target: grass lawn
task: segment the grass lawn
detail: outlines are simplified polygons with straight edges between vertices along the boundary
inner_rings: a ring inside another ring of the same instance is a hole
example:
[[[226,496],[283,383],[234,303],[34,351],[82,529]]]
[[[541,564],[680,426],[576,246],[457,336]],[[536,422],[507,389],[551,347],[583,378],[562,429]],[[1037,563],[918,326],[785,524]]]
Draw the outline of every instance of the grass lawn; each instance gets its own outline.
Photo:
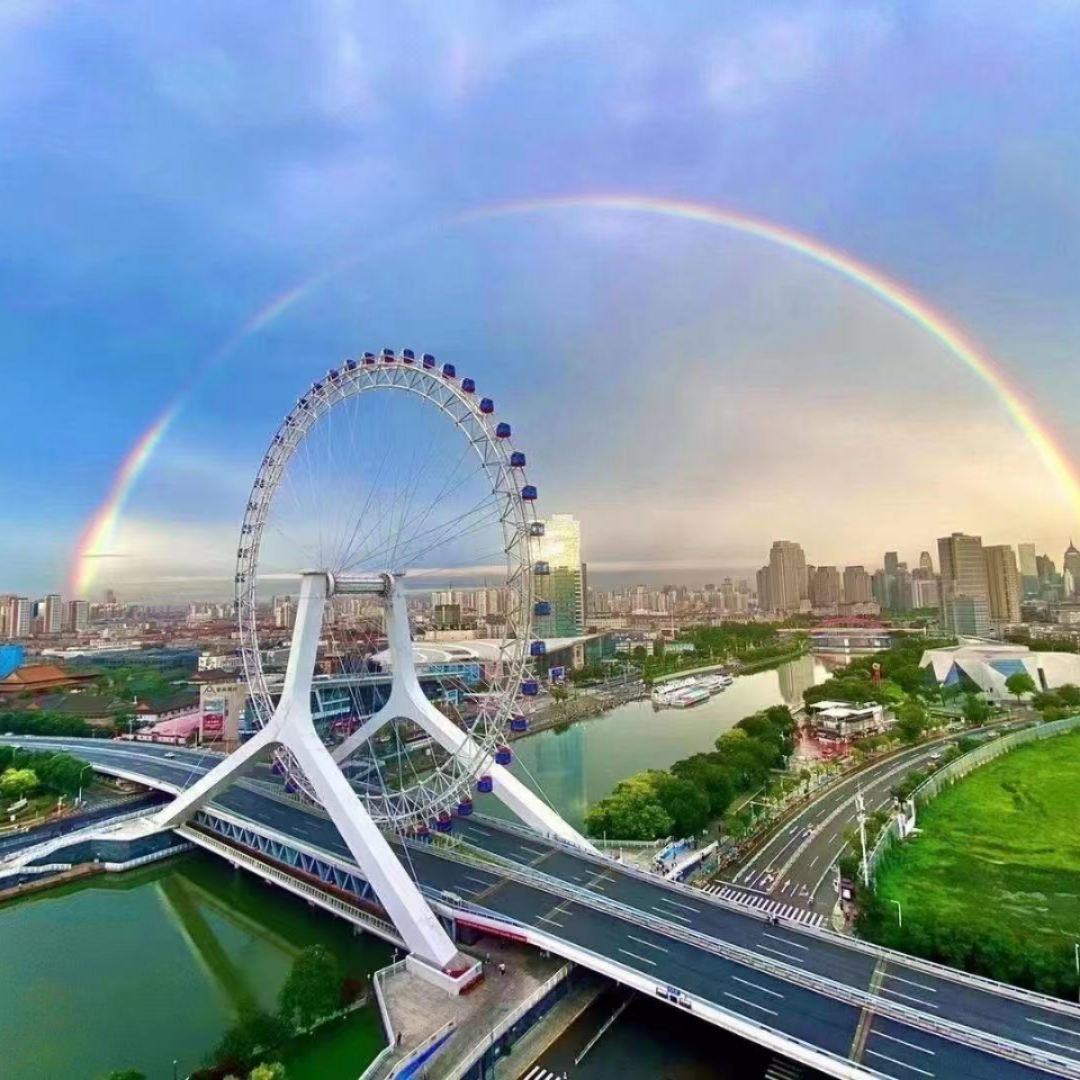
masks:
[[[902,904],[905,929],[909,921],[927,926],[966,925],[972,929],[1006,929],[1024,943],[1058,946],[1080,940],[1080,731],[1024,746],[982,767],[931,802],[919,815],[920,835],[889,857],[879,877],[878,894],[895,913],[894,900]]]

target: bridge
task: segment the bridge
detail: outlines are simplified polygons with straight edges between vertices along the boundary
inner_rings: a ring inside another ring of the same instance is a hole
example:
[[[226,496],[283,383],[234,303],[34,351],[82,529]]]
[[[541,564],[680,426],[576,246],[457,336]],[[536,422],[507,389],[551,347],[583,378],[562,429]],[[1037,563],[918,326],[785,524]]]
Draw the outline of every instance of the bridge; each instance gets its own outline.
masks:
[[[390,842],[444,925],[460,942],[479,932],[509,938],[549,951],[835,1077],[1080,1077],[1080,1010],[1067,1003],[954,971],[820,930],[781,924],[686,886],[663,881],[567,843],[495,818],[475,815],[455,820],[454,839],[423,843],[394,836]],[[331,820],[321,810],[282,793],[277,779],[264,767],[220,794],[176,830],[184,838],[397,944],[403,944]],[[4,737],[6,744],[68,751],[88,761],[98,771],[177,795],[195,784],[222,760],[217,755],[144,744],[95,740]],[[54,863],[58,856],[43,850],[35,860]]]

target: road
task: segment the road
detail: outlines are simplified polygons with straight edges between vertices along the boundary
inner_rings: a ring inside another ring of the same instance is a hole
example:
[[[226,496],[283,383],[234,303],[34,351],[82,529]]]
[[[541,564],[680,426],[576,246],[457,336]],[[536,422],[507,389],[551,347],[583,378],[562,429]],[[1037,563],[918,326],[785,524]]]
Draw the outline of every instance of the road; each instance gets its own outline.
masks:
[[[623,914],[606,911],[541,886],[509,880],[499,872],[457,862],[434,849],[409,848],[407,859],[419,881],[435,889],[447,891],[652,978],[678,987],[732,1013],[847,1058],[854,1045],[864,1064],[889,1077],[1033,1077],[1047,1074],[949,1040],[918,1027],[870,1013],[749,964],[720,956],[633,916],[635,912],[740,947],[757,960],[782,964],[792,977],[808,974],[877,995],[878,1001],[917,1008],[935,1019],[963,1024],[1019,1043],[1036,1052],[1060,1054],[1080,1064],[1080,1010],[1010,996],[928,971],[926,966],[896,958],[880,959],[876,950],[836,937],[772,924],[698,893],[631,874],[615,864],[573,853],[538,838],[511,830],[495,819],[457,819],[457,834],[508,860],[622,905]],[[318,812],[271,795],[260,782],[246,781],[227,790],[214,804],[344,861],[352,859],[331,822]],[[180,787],[187,786],[218,760],[214,756],[163,748],[148,745],[62,740],[52,742],[100,766],[126,769]]]
[[[774,914],[809,925],[825,925],[837,902],[836,865],[847,844],[845,832],[857,826],[856,792],[863,792],[867,814],[892,805],[891,789],[907,774],[927,767],[935,755],[939,755],[963,735],[988,735],[994,728],[979,728],[906,750],[881,761],[825,790],[821,795],[802,808],[726,880],[708,889],[724,899],[741,900],[765,913]]]

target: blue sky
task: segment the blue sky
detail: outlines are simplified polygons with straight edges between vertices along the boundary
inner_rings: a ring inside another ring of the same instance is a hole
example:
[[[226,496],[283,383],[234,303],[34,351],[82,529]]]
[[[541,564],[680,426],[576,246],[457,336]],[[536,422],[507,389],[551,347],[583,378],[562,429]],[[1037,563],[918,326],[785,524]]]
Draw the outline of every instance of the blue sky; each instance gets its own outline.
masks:
[[[0,588],[37,593],[61,584],[77,537],[133,442],[232,334],[277,295],[331,266],[344,268],[204,373],[134,492],[101,577],[136,595],[160,595],[227,574],[247,487],[278,418],[307,382],[344,356],[390,343],[437,351],[504,403],[531,455],[546,512],[573,511],[583,520],[589,563],[617,568],[756,566],[774,536],[802,539],[812,562],[875,561],[886,547],[913,559],[940,534],[962,528],[1001,543],[1034,539],[1057,556],[1075,523],[1060,492],[988,389],[930,338],[858,288],[789,253],[700,224],[583,210],[454,224],[462,210],[505,200],[589,192],[630,192],[724,205],[808,232],[899,278],[965,327],[1025,391],[1074,459],[1079,458],[1080,92],[1075,53],[1080,13],[1070,2],[1003,5],[936,3],[561,4],[289,2],[92,3],[7,0],[0,10],[0,326],[6,466],[0,491]]]

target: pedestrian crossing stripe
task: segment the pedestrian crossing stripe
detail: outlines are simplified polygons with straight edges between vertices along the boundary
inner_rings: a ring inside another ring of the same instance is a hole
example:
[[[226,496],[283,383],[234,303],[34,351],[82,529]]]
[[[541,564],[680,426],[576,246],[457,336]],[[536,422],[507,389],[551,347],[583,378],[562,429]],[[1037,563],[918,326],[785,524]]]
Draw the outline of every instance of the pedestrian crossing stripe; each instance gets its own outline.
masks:
[[[531,1069],[525,1075],[521,1080],[561,1080],[565,1074],[556,1074],[538,1065],[533,1065]]]
[[[820,927],[825,925],[825,917],[818,913],[790,904],[786,904],[768,897],[750,894],[729,886],[705,885],[702,891],[717,896],[721,899],[735,902],[764,914],[811,927]]]

